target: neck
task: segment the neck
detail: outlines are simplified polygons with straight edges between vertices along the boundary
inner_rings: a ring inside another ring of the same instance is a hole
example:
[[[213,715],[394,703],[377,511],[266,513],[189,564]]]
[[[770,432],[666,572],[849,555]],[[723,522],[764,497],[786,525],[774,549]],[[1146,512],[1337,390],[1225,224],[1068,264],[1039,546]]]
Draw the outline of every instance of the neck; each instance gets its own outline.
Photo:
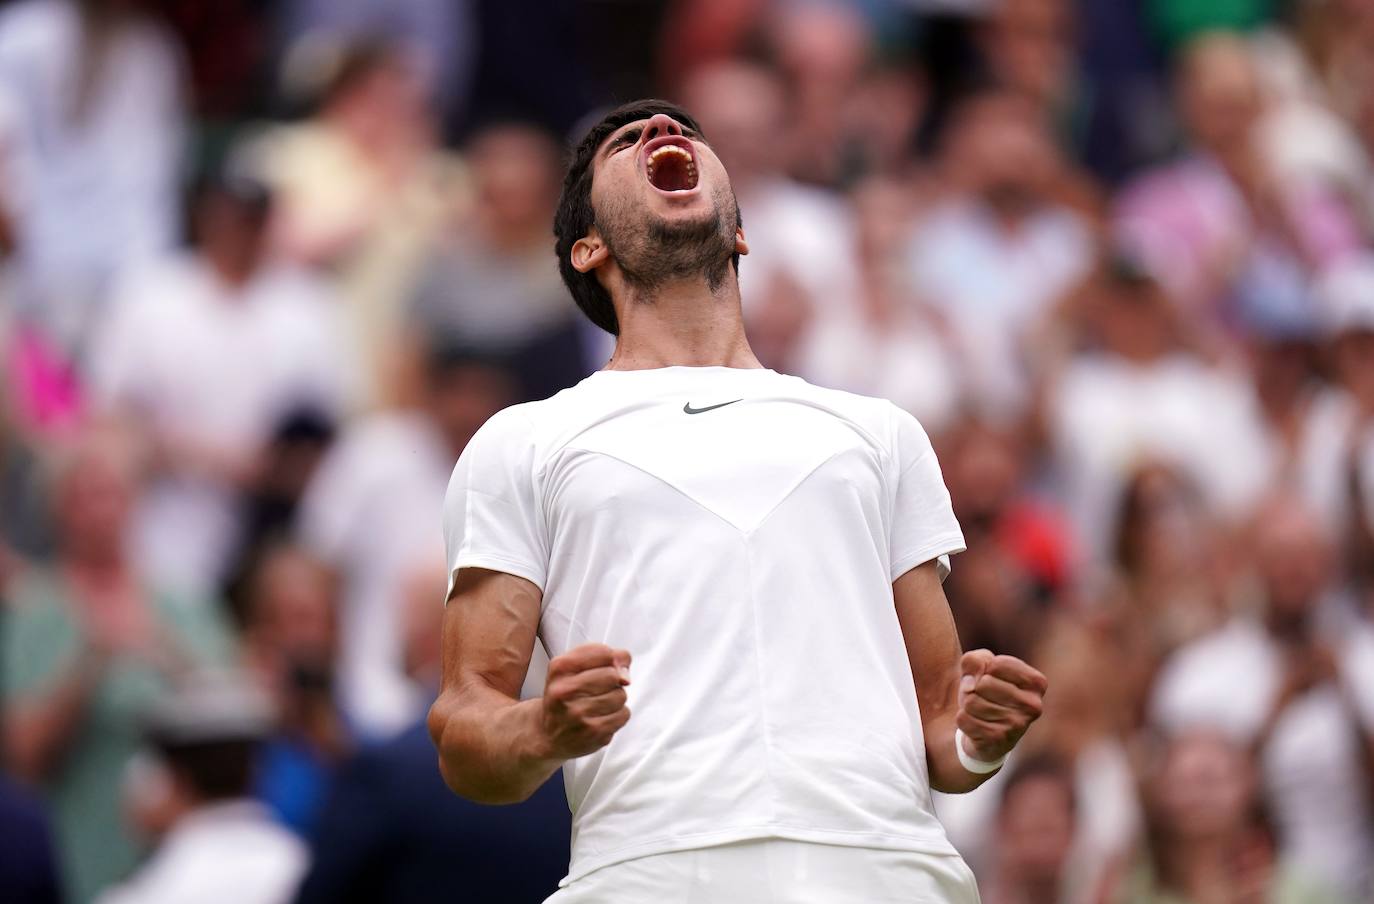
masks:
[[[606,370],[646,369],[677,365],[758,368],[762,366],[751,349],[745,335],[737,280],[732,273],[714,293],[701,278],[663,284],[646,293],[626,289],[616,293],[620,330],[615,349]]]

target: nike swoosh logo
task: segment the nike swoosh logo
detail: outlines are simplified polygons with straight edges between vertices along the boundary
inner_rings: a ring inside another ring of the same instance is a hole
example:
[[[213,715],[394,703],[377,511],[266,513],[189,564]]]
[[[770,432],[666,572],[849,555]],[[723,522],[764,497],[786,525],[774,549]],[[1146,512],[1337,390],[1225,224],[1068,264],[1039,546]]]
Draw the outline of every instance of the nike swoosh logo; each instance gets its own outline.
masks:
[[[699,408],[693,408],[689,402],[684,404],[683,412],[687,414],[699,414],[742,401],[742,399],[738,399],[727,402]]]

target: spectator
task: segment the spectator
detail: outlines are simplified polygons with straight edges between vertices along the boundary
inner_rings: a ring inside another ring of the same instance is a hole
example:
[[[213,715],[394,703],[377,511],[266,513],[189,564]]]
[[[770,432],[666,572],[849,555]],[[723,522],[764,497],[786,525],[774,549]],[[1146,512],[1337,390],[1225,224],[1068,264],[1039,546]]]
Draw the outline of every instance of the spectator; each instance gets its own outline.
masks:
[[[877,178],[860,186],[850,195],[857,228],[859,282],[851,302],[825,305],[816,311],[795,363],[800,373],[822,385],[889,399],[919,418],[926,430],[936,434],[948,426],[961,401],[950,351],[934,317],[911,299],[902,278],[901,246],[908,218],[907,198],[902,186]]]
[[[559,278],[556,259],[550,252],[548,238],[561,180],[560,148],[549,134],[532,124],[512,122],[488,125],[467,141],[465,157],[470,167],[474,201],[472,211],[430,258],[411,304],[409,330],[431,344],[462,346],[509,358],[522,383],[522,398],[542,399],[580,380],[589,371],[582,339],[582,318]]]
[[[1024,415],[1030,401],[1026,386],[1025,336],[1031,325],[1046,314],[1051,306],[1089,272],[1093,258],[1090,225],[1080,214],[1059,201],[1067,173],[1037,112],[1023,100],[1008,93],[990,92],[972,98],[956,114],[942,152],[942,166],[949,189],[949,197],[917,224],[907,254],[913,290],[948,322],[956,354],[964,361],[961,376],[975,411],[996,419],[1014,419]]]
[[[1097,554],[1106,553],[1106,539],[1113,532],[1112,511],[1132,470],[1147,460],[1158,460],[1176,468],[1204,492],[1206,508],[1224,521],[1240,519],[1257,500],[1272,474],[1272,461],[1252,389],[1243,381],[1185,351],[1175,313],[1155,280],[1135,267],[1117,263],[1097,275],[1087,300],[1087,316],[1101,349],[1074,357],[1047,390],[1047,428],[1064,497],[1073,518],[1077,535],[1097,544]]]
[[[776,72],[761,65],[735,60],[706,65],[692,72],[683,84],[684,102],[696,115],[714,150],[728,169],[746,227],[750,250],[741,282],[742,301],[755,345],[762,343],[768,365],[780,367],[794,355],[804,354],[797,346],[813,316],[857,317],[858,263],[850,249],[858,247],[851,217],[839,195],[811,186],[803,186],[787,175],[788,107],[784,83]]]
[[[201,589],[221,587],[244,532],[242,496],[259,482],[259,458],[278,423],[302,407],[338,416],[347,408],[354,385],[337,304],[330,290],[314,276],[271,258],[265,239],[272,199],[257,181],[228,169],[204,187],[195,204],[196,247],[193,251],[164,259],[130,275],[121,288],[116,312],[96,348],[91,378],[97,411],[126,425],[147,443],[152,481],[139,503],[135,541],[141,564],[157,578]]]
[[[1067,900],[1066,867],[1075,830],[1076,804],[1072,773],[1054,758],[1041,757],[1021,760],[1012,768],[1002,784],[997,826],[997,866],[983,896],[987,904],[1061,904]]]
[[[1227,560],[1223,532],[1210,514],[1195,484],[1177,470],[1166,465],[1145,462],[1125,482],[1115,521],[1115,536],[1111,550],[1113,577],[1110,595],[1120,609],[1118,616],[1139,657],[1143,675],[1152,676],[1160,661],[1178,647],[1220,627],[1229,616]]]
[[[528,800],[515,806],[491,807],[474,804],[447,793],[424,721],[419,719],[393,739],[363,750],[343,770],[313,846],[313,864],[301,887],[297,904],[346,904],[385,901],[389,904],[423,904],[434,899],[435,889],[449,889],[454,899],[507,904],[537,904],[553,893],[567,865],[570,817],[560,775],[546,783]],[[408,626],[407,662],[412,678],[430,688],[437,687],[441,648],[441,616],[445,569],[441,558],[410,573],[404,603]],[[524,696],[542,693],[542,673],[532,666]]]
[[[302,90],[318,98],[317,110],[306,121],[270,132],[255,148],[265,177],[279,200],[273,215],[273,246],[289,260],[332,272],[349,321],[349,345],[345,354],[358,374],[362,399],[371,404],[392,404],[402,355],[400,316],[424,261],[445,229],[466,208],[467,196],[465,172],[457,158],[437,148],[437,121],[423,71],[408,49],[385,41],[363,40],[346,45],[314,76],[312,88]]]
[[[1357,522],[1374,527],[1374,255],[1363,255],[1332,269],[1318,286],[1334,384],[1317,393],[1305,412],[1295,454],[1295,478],[1302,493],[1336,536],[1342,539]]]
[[[412,53],[426,86],[426,93],[435,97],[450,119],[466,113],[477,52],[477,5],[473,0],[319,0],[287,0],[279,12],[285,45],[297,54],[308,54],[331,42],[359,42],[379,35]]]
[[[1369,648],[1331,627],[1335,608],[1331,542],[1316,519],[1297,499],[1279,497],[1258,511],[1249,544],[1253,569],[1263,595],[1258,619],[1239,613],[1226,626],[1184,647],[1165,664],[1151,703],[1153,722],[1171,734],[1201,726],[1224,731],[1234,742],[1257,749],[1261,784],[1272,810],[1285,861],[1342,890],[1353,900],[1367,900],[1370,878],[1368,852],[1374,841],[1374,816],[1367,796],[1370,778],[1357,713],[1368,710],[1372,687],[1354,680],[1369,669]]]
[[[337,638],[334,583],[324,567],[297,549],[280,543],[262,550],[246,578],[241,599],[245,658],[249,669],[272,703],[276,719],[273,730],[262,740],[254,777],[255,795],[270,807],[278,820],[307,838],[313,833],[337,763],[352,749],[352,735],[335,699]]]
[[[1314,321],[1304,287],[1311,273],[1355,249],[1359,241],[1358,228],[1349,211],[1317,184],[1282,182],[1257,149],[1256,128],[1265,107],[1251,51],[1240,37],[1214,34],[1198,39],[1183,52],[1176,67],[1178,103],[1190,144],[1183,157],[1144,174],[1127,187],[1116,204],[1117,227],[1195,324],[1212,333],[1212,340],[1225,348],[1236,332],[1265,331]]]
[[[138,849],[120,826],[119,777],[139,743],[137,721],[143,709],[190,668],[227,662],[231,644],[212,606],[201,600],[174,595],[149,582],[127,555],[130,508],[136,488],[130,458],[107,436],[84,440],[60,468],[52,494],[58,541],[57,559],[51,568],[36,569],[15,580],[1,627],[4,749],[16,773],[39,787],[50,804],[66,892],[78,904],[89,901],[94,892],[128,870],[137,861]]]
[[[1340,895],[1304,876],[1302,872],[1276,855],[1274,833],[1255,790],[1255,767],[1242,747],[1223,737],[1204,731],[1191,731],[1170,740],[1143,781],[1148,834],[1144,857],[1126,870],[1106,896],[1112,904],[1146,904],[1263,901],[1273,904],[1340,904]]]
[[[246,676],[232,672],[199,674],[154,708],[147,733],[162,775],[160,800],[139,802],[169,826],[150,859],[133,876],[99,896],[97,904],[181,904],[192,901],[208,904],[287,904],[307,862],[303,844],[272,821],[266,809],[249,798],[256,745],[272,725],[269,705]]]
[[[432,355],[418,401],[411,407],[373,414],[354,423],[321,465],[302,503],[298,528],[301,545],[335,572],[340,583],[340,691],[347,715],[363,734],[386,735],[408,725],[426,701],[423,693],[404,674],[399,600],[406,573],[429,554],[443,552],[438,527],[444,495],[455,462],[466,443],[488,417],[513,401],[515,390],[511,374],[480,357],[459,351],[441,351]]]
[[[178,194],[183,139],[184,75],[180,50],[165,31],[140,10],[143,4],[118,0],[27,0],[7,6],[0,18],[0,145],[3,149],[0,195],[6,218],[11,218],[18,268],[18,300],[23,310],[63,349],[73,352],[95,335],[108,284],[117,271],[157,256],[175,244],[179,214]]]

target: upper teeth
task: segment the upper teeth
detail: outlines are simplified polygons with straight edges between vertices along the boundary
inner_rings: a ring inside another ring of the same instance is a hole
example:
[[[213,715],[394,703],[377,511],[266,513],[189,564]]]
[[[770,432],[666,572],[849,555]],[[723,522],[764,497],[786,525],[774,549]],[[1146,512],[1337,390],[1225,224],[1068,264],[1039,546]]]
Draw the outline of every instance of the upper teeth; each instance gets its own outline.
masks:
[[[664,145],[654,150],[649,156],[647,161],[649,173],[651,176],[658,160],[669,154],[679,155],[685,159],[688,174],[695,174],[695,164],[690,153],[678,145]]]

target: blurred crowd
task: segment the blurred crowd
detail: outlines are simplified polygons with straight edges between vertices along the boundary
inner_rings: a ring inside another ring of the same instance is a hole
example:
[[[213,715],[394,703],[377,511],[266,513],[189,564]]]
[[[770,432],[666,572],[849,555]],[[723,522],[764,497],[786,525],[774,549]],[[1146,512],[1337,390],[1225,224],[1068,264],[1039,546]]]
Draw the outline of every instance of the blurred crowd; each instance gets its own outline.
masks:
[[[7,902],[542,902],[566,868],[569,814],[557,779],[517,808],[470,806],[445,791],[421,719],[436,686],[444,563],[439,522],[444,486],[463,445],[497,409],[567,387],[605,362],[611,339],[580,319],[557,275],[550,231],[565,145],[599,109],[636,96],[669,96],[693,111],[731,176],[751,247],[740,280],[752,344],[765,365],[825,385],[893,399],[932,434],[968,543],[946,585],[964,646],[1022,655],[1050,676],[1047,713],[992,783],[936,807],[991,904],[1352,904],[1374,900],[1374,3],[1348,0],[17,0],[0,5],[0,887]]]

